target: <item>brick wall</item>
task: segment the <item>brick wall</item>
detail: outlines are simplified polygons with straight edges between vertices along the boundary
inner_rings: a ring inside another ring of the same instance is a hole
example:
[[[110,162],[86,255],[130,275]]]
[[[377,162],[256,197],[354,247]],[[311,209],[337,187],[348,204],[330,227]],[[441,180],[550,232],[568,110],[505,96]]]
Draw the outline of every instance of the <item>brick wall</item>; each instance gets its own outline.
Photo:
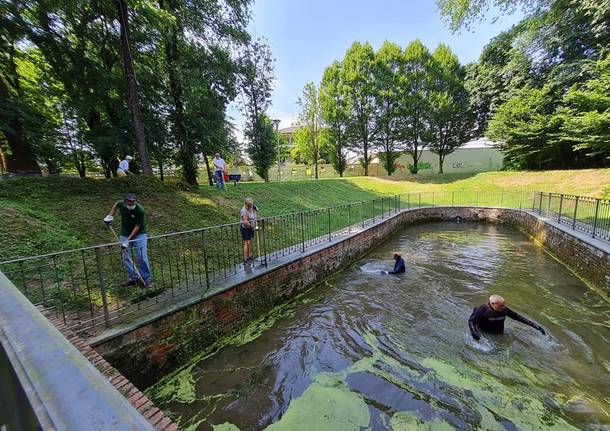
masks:
[[[192,357],[221,339],[243,328],[251,321],[323,280],[328,276],[347,264],[359,258],[393,232],[405,225],[430,221],[451,220],[459,216],[466,221],[484,221],[518,226],[547,247],[552,252],[590,282],[610,292],[610,259],[608,254],[579,240],[570,234],[543,222],[525,211],[488,208],[427,208],[404,211],[346,239],[331,244],[322,250],[296,257],[285,265],[235,286],[228,290],[126,333],[104,341],[94,346],[99,353],[138,386],[143,388],[157,380],[159,376],[189,361]]]

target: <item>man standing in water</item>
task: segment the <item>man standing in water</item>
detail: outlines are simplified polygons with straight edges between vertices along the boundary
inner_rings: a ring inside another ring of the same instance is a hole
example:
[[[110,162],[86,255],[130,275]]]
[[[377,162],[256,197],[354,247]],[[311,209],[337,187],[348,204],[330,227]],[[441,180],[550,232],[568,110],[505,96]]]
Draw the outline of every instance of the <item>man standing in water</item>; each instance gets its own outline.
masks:
[[[504,321],[507,316],[522,323],[532,327],[537,330],[546,335],[545,331],[541,326],[534,322],[509,309],[506,305],[504,298],[498,295],[491,295],[488,304],[484,304],[474,308],[468,322],[472,337],[476,340],[480,340],[480,334],[479,329],[486,332],[497,334],[502,334],[504,331]]]
[[[405,273],[406,269],[405,263],[403,258],[402,258],[400,253],[396,252],[395,251],[393,258],[395,260],[394,269],[391,271],[381,271],[382,274],[396,274]]]

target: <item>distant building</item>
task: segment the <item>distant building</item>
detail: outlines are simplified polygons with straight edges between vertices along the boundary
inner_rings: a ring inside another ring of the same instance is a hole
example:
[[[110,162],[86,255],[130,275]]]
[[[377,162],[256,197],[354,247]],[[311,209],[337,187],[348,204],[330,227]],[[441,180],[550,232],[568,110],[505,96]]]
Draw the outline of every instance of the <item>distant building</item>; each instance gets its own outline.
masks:
[[[289,127],[283,128],[278,130],[279,134],[287,139],[287,145],[289,150],[292,150],[294,147],[293,137],[294,133],[299,127],[294,125]]]
[[[475,172],[496,171],[501,169],[503,165],[503,154],[495,147],[495,143],[485,138],[481,138],[469,142],[464,145],[445,157],[442,170],[446,173],[467,172]],[[439,169],[439,156],[428,150],[424,150],[418,163],[419,173],[438,173]],[[413,164],[412,156],[404,153],[396,162],[407,167]]]
[[[467,172],[469,173],[474,172],[495,171],[501,169],[503,164],[503,154],[495,147],[495,143],[485,138],[481,138],[469,142],[444,158],[443,169],[444,173]],[[439,173],[439,156],[428,150],[424,150],[421,154],[418,165],[418,170],[420,174],[432,173]],[[396,162],[400,166],[404,173],[408,173],[408,167],[414,163],[410,154],[403,153]],[[370,163],[374,174],[385,176],[385,171],[380,163],[378,155],[374,153]],[[356,167],[360,165],[359,159],[362,157],[351,153],[348,162],[348,167]],[[373,169],[377,164],[377,170]]]

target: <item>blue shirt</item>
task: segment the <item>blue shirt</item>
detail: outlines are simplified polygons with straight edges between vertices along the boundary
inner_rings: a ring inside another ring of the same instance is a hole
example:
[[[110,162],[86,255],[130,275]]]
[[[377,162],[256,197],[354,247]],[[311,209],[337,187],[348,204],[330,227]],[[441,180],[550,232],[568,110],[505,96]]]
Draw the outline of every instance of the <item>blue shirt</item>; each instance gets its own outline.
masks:
[[[395,263],[395,265],[393,271],[390,271],[389,274],[397,274],[406,272],[406,268],[404,259],[401,256]]]

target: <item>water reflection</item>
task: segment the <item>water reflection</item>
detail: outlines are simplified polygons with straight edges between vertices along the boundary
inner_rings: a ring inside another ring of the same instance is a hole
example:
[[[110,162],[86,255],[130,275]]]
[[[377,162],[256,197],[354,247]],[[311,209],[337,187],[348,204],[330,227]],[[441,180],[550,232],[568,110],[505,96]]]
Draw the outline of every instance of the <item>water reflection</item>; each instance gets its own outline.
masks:
[[[184,429],[269,430],[297,429],[314,430],[500,429],[610,430],[610,385],[609,304],[588,289],[578,278],[520,233],[504,226],[442,223],[411,227],[326,283],[254,324],[244,337],[233,339],[216,354],[195,361],[178,373],[163,380],[150,391],[156,401],[178,419]],[[483,303],[492,291],[505,297],[510,307],[543,325],[549,334],[546,338],[531,328],[507,319],[505,335],[484,335],[478,343],[471,339],[466,322],[473,307]],[[408,266],[405,275],[381,275],[379,271],[392,269],[392,251],[400,251]]]

